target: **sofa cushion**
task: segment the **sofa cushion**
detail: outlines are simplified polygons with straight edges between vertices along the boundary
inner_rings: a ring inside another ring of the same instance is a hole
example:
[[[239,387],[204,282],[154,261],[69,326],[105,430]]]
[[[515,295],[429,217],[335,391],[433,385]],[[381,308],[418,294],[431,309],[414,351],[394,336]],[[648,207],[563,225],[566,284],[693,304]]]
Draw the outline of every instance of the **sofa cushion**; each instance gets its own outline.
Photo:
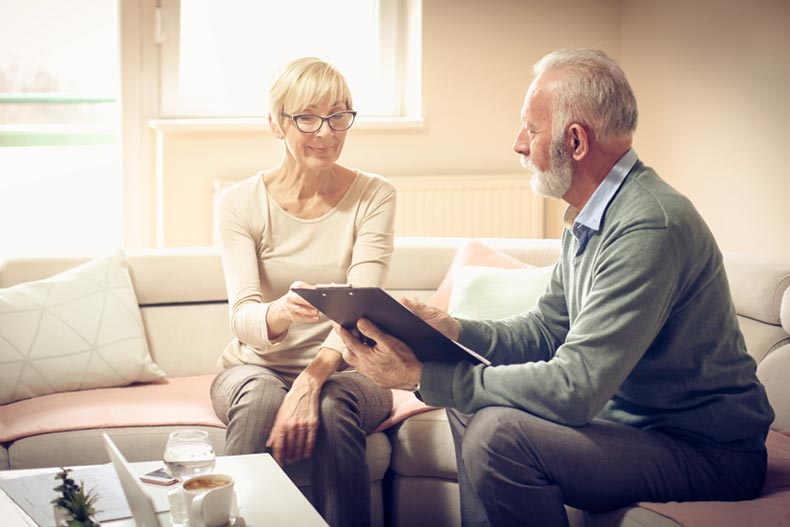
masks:
[[[0,291],[0,404],[51,393],[130,384],[134,382],[147,382],[162,378],[164,374],[150,357],[137,301],[130,277],[124,253],[118,251],[109,256],[92,260],[75,268],[43,280],[18,284]]]
[[[757,376],[765,388],[770,402],[775,414],[775,419],[771,426],[773,430],[790,432],[790,384],[787,379],[790,374],[790,343],[775,350],[766,357],[757,367]]]
[[[73,430],[146,426],[182,425],[188,426],[199,425],[225,428],[214,412],[210,398],[210,385],[215,375],[173,378],[154,383],[115,388],[108,388],[51,394],[0,406],[0,442],[7,442],[30,436]]]
[[[393,401],[393,405],[391,413],[373,432],[383,431],[416,414],[431,410],[433,408],[426,405],[415,396],[413,392],[402,390],[392,389]]]
[[[161,459],[170,433],[187,428],[183,425],[167,425],[157,426],[146,425],[117,428],[92,428],[81,430],[70,430],[29,436],[10,443],[8,450],[10,469],[22,469],[64,466],[94,465],[110,462],[102,436],[103,431],[108,433],[130,462],[157,460]],[[189,425],[188,428],[203,430],[207,432],[215,451],[219,456],[224,451],[225,429],[211,426]]]
[[[532,309],[547,287],[554,267],[508,269],[480,266],[464,266],[456,269],[447,311],[455,317],[473,319],[494,319],[505,318]]]
[[[780,317],[783,293],[790,287],[790,267],[785,263],[777,261],[768,261],[761,257],[736,253],[725,253],[724,263],[734,303],[739,314],[774,325],[780,325]]]
[[[744,337],[748,353],[759,363],[769,354],[783,345],[790,344],[790,336],[779,326],[769,324],[740,315],[737,316],[740,329]]]
[[[442,281],[427,303],[442,310],[448,310],[450,297],[456,272],[460,267],[471,265],[514,269],[519,268],[530,268],[534,267],[502,252],[494,249],[477,240],[470,240],[459,247],[449,268]]]
[[[391,469],[397,474],[405,476],[443,478],[455,481],[457,477],[457,468],[453,441],[445,409],[433,409],[430,411],[411,417],[398,425],[391,428],[387,431],[393,444],[393,452]]]

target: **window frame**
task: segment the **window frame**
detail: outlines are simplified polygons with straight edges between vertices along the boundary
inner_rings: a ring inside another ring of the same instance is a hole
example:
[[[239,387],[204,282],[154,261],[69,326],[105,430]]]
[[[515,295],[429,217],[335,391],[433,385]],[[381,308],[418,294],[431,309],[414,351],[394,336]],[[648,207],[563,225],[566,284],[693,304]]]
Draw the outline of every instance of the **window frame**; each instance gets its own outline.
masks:
[[[103,145],[116,143],[119,139],[117,131],[94,125],[82,125],[71,123],[64,124],[58,123],[47,123],[37,124],[22,123],[18,124],[0,124],[0,147],[71,146]],[[109,96],[67,95],[52,93],[42,93],[28,92],[22,93],[0,92],[0,104],[32,104],[36,105],[57,104],[116,104],[119,99]]]
[[[379,8],[382,39],[381,62],[392,64],[385,82],[396,85],[396,94],[392,116],[372,116],[361,113],[358,118],[358,123],[375,123],[374,127],[387,127],[390,123],[401,129],[406,122],[410,126],[422,126],[421,84],[422,0],[379,0]],[[159,49],[159,111],[156,122],[177,120],[182,123],[193,118],[203,122],[215,120],[227,123],[249,121],[263,116],[253,114],[240,116],[224,117],[218,112],[213,103],[182,99],[177,96],[179,89],[180,0],[157,0],[154,15],[154,40]]]

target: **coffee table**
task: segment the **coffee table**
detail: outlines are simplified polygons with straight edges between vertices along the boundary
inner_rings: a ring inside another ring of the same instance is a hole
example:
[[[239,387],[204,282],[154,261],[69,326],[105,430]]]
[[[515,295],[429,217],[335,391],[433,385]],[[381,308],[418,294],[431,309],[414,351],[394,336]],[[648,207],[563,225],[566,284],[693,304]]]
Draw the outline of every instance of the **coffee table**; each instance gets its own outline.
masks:
[[[312,506],[269,454],[254,454],[238,456],[218,456],[214,472],[231,474],[234,478],[239,514],[247,527],[290,526],[297,527],[329,526]],[[36,527],[36,525],[4,492],[0,491],[0,515],[3,527]],[[37,474],[58,472],[57,468],[0,471],[0,478],[11,478]],[[161,461],[130,463],[136,473],[141,475],[163,465]],[[107,522],[103,522],[102,526],[123,527],[134,527],[134,522],[132,518]],[[171,488],[152,484],[144,484],[152,496],[157,494],[165,496]],[[159,514],[162,525],[171,526],[169,511]]]

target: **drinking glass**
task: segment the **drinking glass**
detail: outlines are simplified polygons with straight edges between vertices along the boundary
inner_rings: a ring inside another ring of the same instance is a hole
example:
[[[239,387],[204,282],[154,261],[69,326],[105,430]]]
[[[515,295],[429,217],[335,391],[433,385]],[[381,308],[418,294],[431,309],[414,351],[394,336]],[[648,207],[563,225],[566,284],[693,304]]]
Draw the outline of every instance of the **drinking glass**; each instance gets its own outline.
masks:
[[[206,431],[198,430],[182,430],[173,432],[169,436],[163,458],[166,470],[169,474],[182,481],[193,476],[211,472],[215,465],[215,454]]]

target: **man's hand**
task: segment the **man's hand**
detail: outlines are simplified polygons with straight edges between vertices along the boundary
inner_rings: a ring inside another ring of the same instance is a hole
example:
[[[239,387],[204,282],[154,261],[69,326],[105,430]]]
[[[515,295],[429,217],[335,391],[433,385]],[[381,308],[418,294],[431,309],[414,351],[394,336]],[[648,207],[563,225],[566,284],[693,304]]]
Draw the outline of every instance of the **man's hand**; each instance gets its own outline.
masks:
[[[454,318],[447,313],[434,307],[428,305],[418,300],[403,298],[400,301],[422,319],[438,331],[452,340],[458,340],[460,333],[460,323]]]
[[[358,331],[364,336],[376,342],[375,346],[370,346],[365,344],[351,332],[337,324],[332,324],[343,340],[346,347],[342,358],[349,364],[368,377],[381,387],[412,390],[419,384],[422,371],[422,364],[415,356],[411,349],[400,340],[381,331],[371,322],[365,319],[360,319],[357,324]]]

